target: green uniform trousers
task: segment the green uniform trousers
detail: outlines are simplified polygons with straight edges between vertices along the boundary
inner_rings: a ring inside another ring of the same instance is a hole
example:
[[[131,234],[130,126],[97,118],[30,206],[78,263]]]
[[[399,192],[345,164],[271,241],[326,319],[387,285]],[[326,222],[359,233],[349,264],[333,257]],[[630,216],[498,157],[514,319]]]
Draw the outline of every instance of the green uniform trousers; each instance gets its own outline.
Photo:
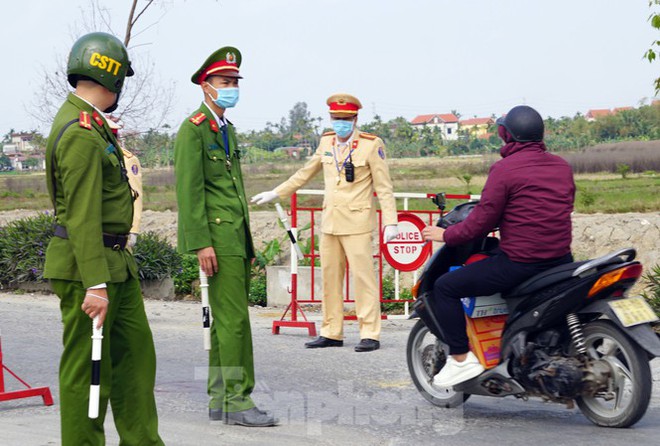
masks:
[[[122,283],[107,283],[107,290],[110,302],[103,329],[100,387],[100,400],[99,417],[94,420],[88,418],[89,391],[91,376],[92,319],[80,309],[86,292],[81,282],[51,279],[52,288],[59,298],[64,328],[63,333],[63,350],[59,372],[62,440],[62,446],[105,445],[103,426],[109,398],[112,408],[114,421],[121,440],[119,445],[164,445],[158,433],[158,422],[154,394],[156,360],[152,334],[148,324],[138,280],[132,278]]]
[[[251,331],[248,310],[248,301],[250,270],[250,261],[240,256],[219,256],[216,248],[218,272],[209,278],[209,302],[213,319],[211,327],[211,348],[209,355],[208,394],[210,398],[209,407],[213,409],[222,409],[226,412],[236,412],[246,410],[255,406],[250,396],[255,382]]]

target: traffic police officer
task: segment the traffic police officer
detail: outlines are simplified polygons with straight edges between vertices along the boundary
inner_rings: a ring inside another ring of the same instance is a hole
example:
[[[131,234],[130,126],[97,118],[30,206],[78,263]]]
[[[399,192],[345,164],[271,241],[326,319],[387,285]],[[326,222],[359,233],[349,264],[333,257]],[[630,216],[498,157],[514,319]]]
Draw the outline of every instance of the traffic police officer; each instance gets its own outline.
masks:
[[[112,406],[113,416],[122,444],[133,445],[161,445],[154,394],[156,360],[152,334],[148,325],[138,279],[136,262],[125,248],[133,217],[133,195],[127,180],[123,156],[103,114],[115,109],[126,76],[134,75],[126,49],[120,40],[106,33],[91,33],[81,37],[74,45],[69,56],[67,69],[68,81],[76,89],[65,101],[55,118],[48,140],[46,155],[48,189],[54,203],[56,219],[55,235],[47,248],[44,276],[50,279],[53,289],[59,298],[64,328],[60,375],[61,431],[63,445],[105,445],[103,426],[108,399]],[[88,419],[91,347],[91,319],[97,316],[104,329],[100,378],[100,406],[98,419]]]
[[[259,205],[277,198],[285,199],[304,185],[322,169],[324,177],[325,191],[322,219],[322,235],[320,247],[323,289],[323,319],[320,338],[305,344],[309,348],[319,348],[343,345],[343,305],[342,288],[347,260],[350,265],[355,285],[355,301],[361,341],[354,349],[359,352],[372,351],[380,347],[381,318],[379,296],[372,254],[372,232],[376,224],[376,210],[372,194],[376,191],[381,208],[385,243],[398,236],[396,208],[393,189],[385,159],[384,144],[378,136],[359,131],[356,126],[358,111],[363,107],[357,98],[348,94],[334,94],[327,99],[334,131],[323,134],[316,152],[306,164],[286,181],[271,191],[260,193],[251,199]]]
[[[223,419],[225,423],[252,426],[271,426],[277,423],[272,414],[258,409],[250,396],[255,383],[251,332],[248,309],[250,266],[254,253],[235,129],[225,116],[226,109],[234,107],[238,101],[241,58],[241,53],[234,47],[223,47],[211,54],[192,77],[192,83],[200,85],[204,96],[204,102],[180,127],[175,144],[175,165],[178,208],[178,250],[183,253],[195,253],[203,270],[209,278],[209,300],[213,321],[211,327],[211,349],[209,355],[208,393],[210,398],[209,417],[213,420]]]

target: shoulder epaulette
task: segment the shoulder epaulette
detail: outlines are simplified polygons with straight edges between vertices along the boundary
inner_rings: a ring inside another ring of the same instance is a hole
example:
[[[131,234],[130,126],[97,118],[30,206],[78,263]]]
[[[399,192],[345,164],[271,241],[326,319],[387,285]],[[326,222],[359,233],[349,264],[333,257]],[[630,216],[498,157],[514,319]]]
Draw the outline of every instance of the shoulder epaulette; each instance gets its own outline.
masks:
[[[379,137],[376,135],[364,132],[360,132],[360,137],[363,138],[370,140],[374,140]]]
[[[198,126],[207,119],[206,115],[202,112],[199,113],[189,118],[189,121],[193,123],[194,125]]]
[[[85,111],[81,111],[79,117],[79,126],[86,129],[90,130],[92,129],[91,120],[89,113]]]
[[[332,136],[336,134],[336,132],[334,131],[329,131],[324,133],[323,132],[322,136]]]

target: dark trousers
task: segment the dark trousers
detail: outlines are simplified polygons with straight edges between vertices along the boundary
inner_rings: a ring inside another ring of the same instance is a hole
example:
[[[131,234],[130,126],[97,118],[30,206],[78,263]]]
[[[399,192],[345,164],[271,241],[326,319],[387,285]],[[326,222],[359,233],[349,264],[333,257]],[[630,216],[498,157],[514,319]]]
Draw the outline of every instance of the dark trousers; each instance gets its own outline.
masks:
[[[525,263],[512,261],[500,250],[492,251],[493,255],[485,259],[447,273],[435,280],[432,307],[435,315],[445,336],[445,341],[448,345],[452,356],[469,352],[469,344],[466,329],[465,315],[460,299],[466,297],[485,296],[508,291],[533,276],[553,267],[574,261],[571,254],[537,263]]]

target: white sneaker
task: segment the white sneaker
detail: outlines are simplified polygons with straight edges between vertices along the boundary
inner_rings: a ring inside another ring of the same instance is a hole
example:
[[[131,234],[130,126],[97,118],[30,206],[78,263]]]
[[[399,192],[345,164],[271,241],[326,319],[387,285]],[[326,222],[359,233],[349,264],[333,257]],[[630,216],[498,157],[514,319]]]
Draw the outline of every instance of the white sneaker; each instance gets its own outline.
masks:
[[[467,358],[462,362],[457,362],[450,354],[448,357],[445,365],[438,374],[434,377],[433,382],[434,385],[444,388],[450,388],[456,385],[469,380],[481,374],[485,369],[481,364],[476,356],[471,351],[467,353]]]

